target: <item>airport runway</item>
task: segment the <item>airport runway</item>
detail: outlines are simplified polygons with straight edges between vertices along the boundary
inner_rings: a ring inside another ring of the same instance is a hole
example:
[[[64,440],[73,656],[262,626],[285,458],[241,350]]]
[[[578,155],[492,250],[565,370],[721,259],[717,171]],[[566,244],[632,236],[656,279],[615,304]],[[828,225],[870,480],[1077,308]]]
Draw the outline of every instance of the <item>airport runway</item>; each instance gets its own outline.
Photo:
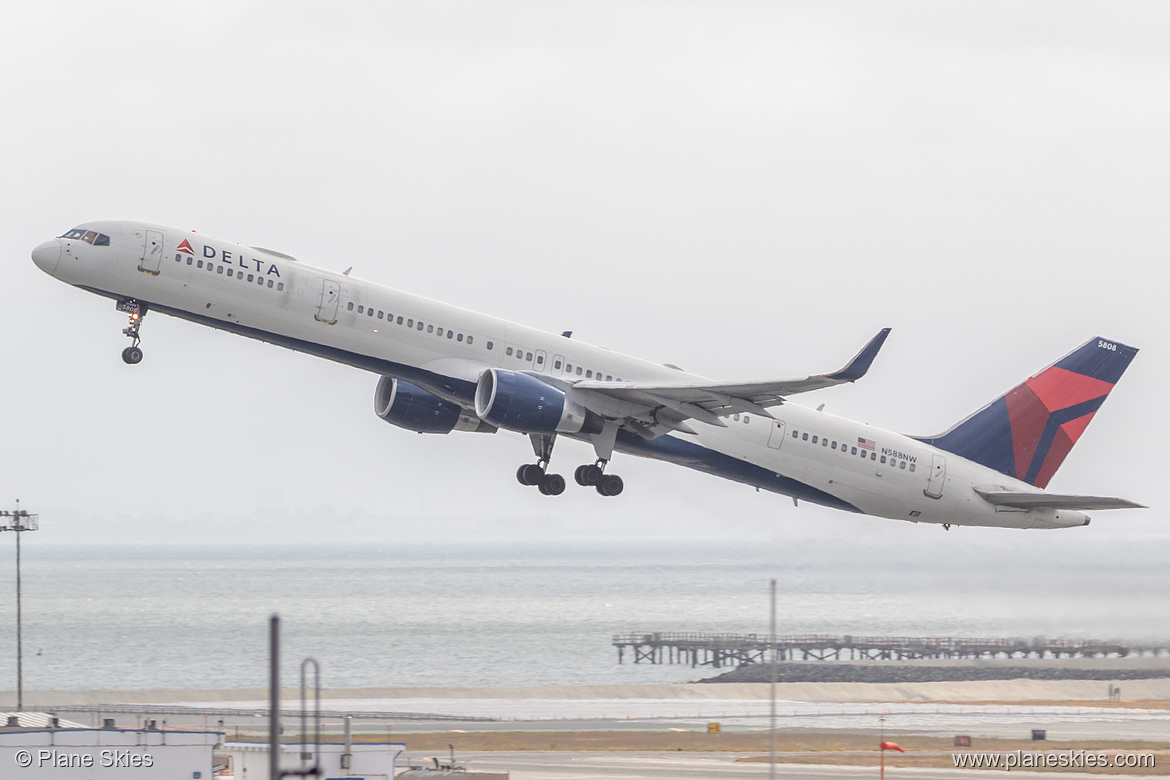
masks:
[[[693,778],[706,780],[768,778],[768,765],[764,763],[744,763],[734,761],[741,753],[600,753],[542,752],[525,751],[484,753],[466,756],[470,769],[488,772],[510,772],[512,780],[584,780],[588,778],[604,778],[608,780],[677,780]],[[777,764],[776,776],[785,780],[826,780],[830,778],[874,778],[878,773],[876,766],[840,766],[793,764]],[[959,769],[892,768],[887,765],[886,774],[889,779],[908,778],[915,780],[948,780],[1002,777],[1007,773],[1000,771]],[[1009,777],[1060,780],[1084,779],[1087,775],[1049,772],[1043,773],[1012,771]],[[1122,775],[1092,774],[1092,778],[1127,777]]]

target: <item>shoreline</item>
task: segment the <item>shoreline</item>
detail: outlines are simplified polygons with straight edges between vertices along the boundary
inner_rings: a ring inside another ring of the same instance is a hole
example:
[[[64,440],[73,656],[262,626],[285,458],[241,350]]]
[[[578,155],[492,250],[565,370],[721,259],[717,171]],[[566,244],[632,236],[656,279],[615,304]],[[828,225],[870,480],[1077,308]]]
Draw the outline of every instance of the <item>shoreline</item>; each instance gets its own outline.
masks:
[[[985,681],[885,683],[830,682],[816,683],[777,683],[776,696],[779,701],[802,702],[868,703],[894,702],[943,703],[1107,702],[1107,682],[1102,680],[1050,680],[1018,679]],[[654,699],[659,700],[682,699],[769,700],[770,684],[761,683],[670,684],[600,685],[590,686],[376,687],[321,689],[321,700],[472,699],[541,700]],[[43,709],[55,706],[95,706],[103,704],[154,704],[220,702],[267,702],[267,688],[236,689],[166,689],[57,691],[24,691],[25,708]],[[1119,680],[1123,701],[1170,700],[1170,679]],[[16,694],[12,691],[0,692],[0,711],[15,708]],[[299,699],[299,689],[282,689],[282,700],[289,702]]]

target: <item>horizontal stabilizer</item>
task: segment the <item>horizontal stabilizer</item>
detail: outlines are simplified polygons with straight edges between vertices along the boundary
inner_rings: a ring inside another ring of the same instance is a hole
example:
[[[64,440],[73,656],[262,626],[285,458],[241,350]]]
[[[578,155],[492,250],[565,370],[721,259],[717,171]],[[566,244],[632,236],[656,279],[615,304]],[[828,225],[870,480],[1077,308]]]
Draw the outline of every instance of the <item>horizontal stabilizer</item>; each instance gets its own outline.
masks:
[[[1122,498],[1008,491],[975,488],[976,492],[987,501],[993,505],[1024,509],[1100,510],[1132,508],[1145,508],[1144,506]]]

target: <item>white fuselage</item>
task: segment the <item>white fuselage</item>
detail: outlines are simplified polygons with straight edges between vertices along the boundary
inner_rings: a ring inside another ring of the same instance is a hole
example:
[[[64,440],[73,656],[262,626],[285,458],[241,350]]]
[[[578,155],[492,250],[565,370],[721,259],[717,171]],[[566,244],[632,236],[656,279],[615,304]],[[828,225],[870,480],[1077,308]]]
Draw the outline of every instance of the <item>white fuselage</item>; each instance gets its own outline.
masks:
[[[702,381],[696,375],[302,263],[281,254],[222,241],[191,232],[147,223],[103,221],[81,225],[110,236],[110,246],[95,246],[82,240],[59,238],[59,257],[53,262],[51,245],[41,245],[34,254],[38,266],[63,281],[118,300],[136,299],[152,309],[420,384],[436,395],[469,407],[468,392],[487,368],[502,368],[569,383],[579,380],[642,382]],[[617,449],[679,463],[767,490],[871,515],[918,522],[1028,528],[1066,527],[1086,524],[1084,513],[1049,509],[1020,510],[993,506],[978,495],[973,488],[1042,492],[1037,488],[909,437],[786,402],[771,410],[774,420],[754,413],[726,417],[727,428],[694,422],[695,435],[678,433],[639,443],[619,438]]]

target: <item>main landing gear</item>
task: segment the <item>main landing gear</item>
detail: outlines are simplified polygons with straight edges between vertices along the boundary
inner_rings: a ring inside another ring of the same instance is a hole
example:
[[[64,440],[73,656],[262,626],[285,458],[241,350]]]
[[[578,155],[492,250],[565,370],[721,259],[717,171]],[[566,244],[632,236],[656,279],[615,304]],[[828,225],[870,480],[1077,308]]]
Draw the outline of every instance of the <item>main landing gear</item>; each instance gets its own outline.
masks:
[[[547,470],[552,452],[555,435],[548,436],[532,434],[530,437],[537,460],[536,464],[525,464],[520,466],[515,474],[521,485],[536,486],[543,495],[559,495],[564,492],[566,484],[564,477],[558,474],[548,474]],[[617,496],[624,490],[624,482],[620,476],[604,473],[609,459],[599,457],[595,463],[581,465],[575,471],[574,478],[577,484],[586,487],[594,487],[601,496]],[[607,454],[612,454],[612,441],[609,441]],[[604,439],[599,447],[606,448]]]
[[[525,464],[519,467],[516,474],[518,482],[526,486],[537,486],[542,495],[559,495],[564,492],[566,485],[565,479],[560,474],[550,474],[546,473],[552,451],[555,436],[542,436],[534,434],[530,436],[534,451],[538,458],[537,464]]]
[[[131,366],[140,363],[143,358],[143,352],[139,345],[141,339],[139,332],[142,321],[146,315],[147,311],[146,305],[133,300],[119,301],[116,307],[121,311],[126,312],[129,317],[129,326],[123,329],[123,334],[132,339],[132,344],[122,351],[122,360]]]
[[[617,496],[624,490],[624,482],[620,476],[612,474],[605,474],[604,471],[607,461],[599,458],[596,463],[580,465],[575,471],[574,477],[577,484],[587,487],[595,487],[598,493],[603,496]]]

